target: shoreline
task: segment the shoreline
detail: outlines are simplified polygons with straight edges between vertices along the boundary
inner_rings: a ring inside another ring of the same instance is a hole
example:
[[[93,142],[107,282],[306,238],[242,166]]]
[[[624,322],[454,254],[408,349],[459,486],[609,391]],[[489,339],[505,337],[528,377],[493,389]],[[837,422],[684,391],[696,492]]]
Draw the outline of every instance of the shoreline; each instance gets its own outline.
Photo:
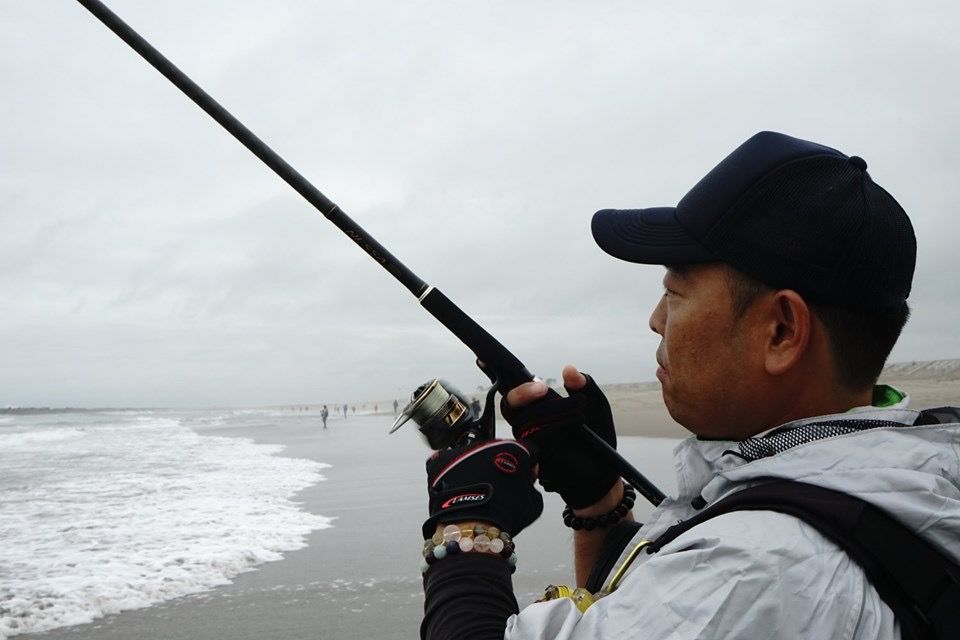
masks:
[[[618,434],[658,438],[684,438],[691,434],[671,418],[663,403],[658,381],[599,384],[610,402]],[[960,404],[960,359],[887,363],[880,377],[879,384],[888,384],[908,393],[911,408],[927,408]],[[0,415],[38,415],[56,413],[90,413],[116,411],[204,411],[271,410],[296,414],[308,419],[318,415],[323,403],[312,402],[244,407],[213,406],[194,409],[113,407],[107,408],[55,407],[0,407]],[[349,402],[351,410],[347,418],[380,417],[394,417],[393,404],[395,398]],[[334,408],[330,414],[334,420],[340,415],[337,408],[344,405],[327,402]]]

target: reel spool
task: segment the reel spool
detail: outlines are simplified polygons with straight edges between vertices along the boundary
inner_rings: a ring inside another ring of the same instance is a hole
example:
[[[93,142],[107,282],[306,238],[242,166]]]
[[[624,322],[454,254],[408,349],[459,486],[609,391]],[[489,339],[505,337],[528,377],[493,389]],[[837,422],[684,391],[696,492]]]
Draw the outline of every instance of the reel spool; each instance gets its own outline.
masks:
[[[397,431],[403,424],[412,419],[416,424],[432,449],[437,450],[468,445],[479,439],[484,440],[492,439],[495,433],[494,414],[492,407],[496,389],[495,385],[488,391],[483,412],[479,415],[472,409],[466,397],[448,382],[436,378],[418,387],[413,393],[410,401],[404,408],[391,428],[390,433]]]

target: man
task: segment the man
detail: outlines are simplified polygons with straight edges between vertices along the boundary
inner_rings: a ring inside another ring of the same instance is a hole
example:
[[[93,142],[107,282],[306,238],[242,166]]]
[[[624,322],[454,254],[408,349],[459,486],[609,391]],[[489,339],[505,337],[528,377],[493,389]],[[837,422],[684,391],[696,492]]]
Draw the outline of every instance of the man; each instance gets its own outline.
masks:
[[[679,495],[665,500],[601,576],[601,597],[560,591],[518,613],[510,589],[510,559],[523,553],[493,553],[474,542],[491,525],[515,535],[541,514],[530,476],[535,468],[544,489],[558,492],[568,505],[563,521],[574,530],[576,585],[585,586],[609,531],[620,530],[632,500],[622,481],[577,436],[574,427],[583,422],[615,446],[609,408],[593,381],[569,366],[562,373],[570,398],[559,398],[538,381],[511,390],[502,408],[519,441],[491,442],[465,451],[443,452],[428,462],[431,518],[424,525],[426,544],[424,637],[512,638],[899,638],[900,623],[857,562],[812,526],[792,516],[765,510],[728,512],[689,529],[652,554],[630,553],[712,503],[771,478],[796,480],[860,497],[884,510],[955,561],[960,560],[960,423],[923,426],[902,392],[874,384],[907,318],[916,247],[910,220],[896,201],[870,179],[865,162],[825,146],[767,131],[750,138],[702,179],[674,208],[597,212],[592,222],[594,238],[605,252],[629,262],[665,265],[664,292],[648,323],[661,338],[657,375],[670,416],[695,435],[676,447]],[[505,455],[512,464],[496,464]]]

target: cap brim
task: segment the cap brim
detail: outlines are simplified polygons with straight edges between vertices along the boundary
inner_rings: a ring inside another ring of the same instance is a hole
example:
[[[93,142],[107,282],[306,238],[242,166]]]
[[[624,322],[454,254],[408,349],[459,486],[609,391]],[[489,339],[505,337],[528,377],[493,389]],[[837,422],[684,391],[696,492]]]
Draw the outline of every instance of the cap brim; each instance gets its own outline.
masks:
[[[617,258],[634,263],[668,265],[712,262],[719,260],[693,238],[677,221],[676,208],[672,207],[625,210],[602,209],[594,214],[591,225],[595,241],[605,252]]]

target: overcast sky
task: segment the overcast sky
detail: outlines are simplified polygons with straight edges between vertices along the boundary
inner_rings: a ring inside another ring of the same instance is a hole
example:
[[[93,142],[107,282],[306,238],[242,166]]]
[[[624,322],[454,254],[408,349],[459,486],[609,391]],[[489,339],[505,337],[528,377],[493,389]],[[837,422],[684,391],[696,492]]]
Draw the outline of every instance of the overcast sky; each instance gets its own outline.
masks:
[[[960,257],[957,252],[960,157],[960,7],[950,2],[492,2],[112,0],[107,4],[421,277],[442,290],[541,375],[554,377],[569,360],[606,382],[652,380],[657,339],[646,320],[660,293],[661,269],[617,262],[593,245],[589,219],[597,208],[672,205],[708,170],[752,133],[769,128],[820,142],[866,158],[871,175],[899,200],[914,220],[920,248],[912,302],[914,315],[892,357],[896,360],[960,358]],[[3,1],[0,55],[0,405],[145,406],[263,405],[404,397],[422,381],[440,375],[471,391],[484,380],[469,353],[385,271],[74,1]]]

